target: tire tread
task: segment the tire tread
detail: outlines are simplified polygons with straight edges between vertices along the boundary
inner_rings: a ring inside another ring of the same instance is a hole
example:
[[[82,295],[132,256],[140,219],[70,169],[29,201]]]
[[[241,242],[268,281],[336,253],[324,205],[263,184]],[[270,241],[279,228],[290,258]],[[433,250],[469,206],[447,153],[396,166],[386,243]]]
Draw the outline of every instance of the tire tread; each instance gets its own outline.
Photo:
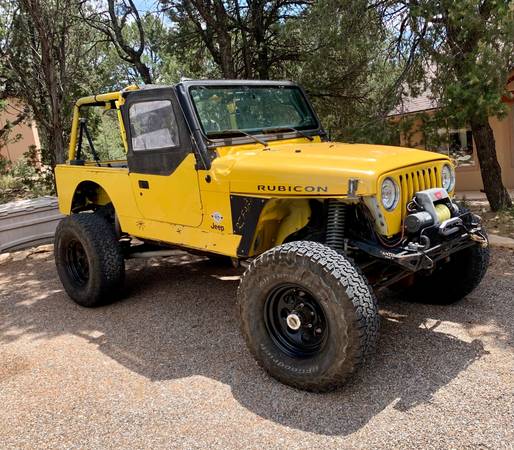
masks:
[[[318,377],[315,383],[300,383],[296,381],[279,379],[298,388],[318,392],[328,391],[336,388],[345,382],[349,375],[357,370],[369,355],[375,351],[379,330],[379,318],[377,302],[376,298],[371,287],[358,267],[347,257],[320,243],[309,241],[294,241],[271,249],[254,259],[243,275],[238,290],[239,314],[241,318],[241,330],[248,347],[260,366],[269,371],[261,362],[258,355],[254,352],[252,342],[253,336],[249,336],[245,333],[243,308],[250,279],[258,267],[264,267],[272,271],[277,264],[293,261],[307,267],[316,267],[320,274],[334,286],[338,284],[343,287],[353,306],[354,316],[351,328],[357,332],[356,340],[357,346],[350,365],[345,361],[341,361],[339,368],[323,378]]]

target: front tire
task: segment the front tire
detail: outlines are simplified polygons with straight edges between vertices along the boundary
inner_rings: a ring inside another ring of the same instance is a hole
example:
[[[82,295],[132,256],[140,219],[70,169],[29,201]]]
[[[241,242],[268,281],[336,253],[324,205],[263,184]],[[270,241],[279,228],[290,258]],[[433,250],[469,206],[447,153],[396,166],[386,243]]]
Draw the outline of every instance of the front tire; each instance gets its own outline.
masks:
[[[123,285],[125,272],[124,259],[120,246],[112,226],[103,216],[95,213],[83,213],[69,216],[63,219],[56,228],[54,251],[57,270],[61,281],[68,295],[79,305],[87,307],[94,307],[112,301],[118,297]]]
[[[417,274],[415,280],[414,285],[408,290],[407,295],[410,299],[423,303],[447,305],[457,302],[469,294],[479,285],[486,273],[490,259],[490,250],[489,245],[485,248],[478,244],[472,246],[451,255],[448,262],[441,264],[429,275]]]
[[[250,351],[260,365],[272,376],[284,383],[301,389],[318,392],[331,390],[343,384],[359,367],[367,355],[374,351],[378,335],[379,319],[376,299],[368,283],[360,272],[347,258],[324,245],[316,242],[298,241],[281,245],[266,252],[254,260],[243,276],[238,291],[239,314],[242,332]]]

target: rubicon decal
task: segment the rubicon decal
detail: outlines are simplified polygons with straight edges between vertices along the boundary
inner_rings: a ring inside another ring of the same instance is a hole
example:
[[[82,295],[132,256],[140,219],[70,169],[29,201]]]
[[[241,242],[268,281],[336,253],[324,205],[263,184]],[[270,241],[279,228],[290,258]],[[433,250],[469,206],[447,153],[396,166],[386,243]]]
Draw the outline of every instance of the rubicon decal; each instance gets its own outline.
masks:
[[[257,190],[265,192],[280,192],[303,193],[321,193],[328,192],[328,186],[302,185],[257,185]]]

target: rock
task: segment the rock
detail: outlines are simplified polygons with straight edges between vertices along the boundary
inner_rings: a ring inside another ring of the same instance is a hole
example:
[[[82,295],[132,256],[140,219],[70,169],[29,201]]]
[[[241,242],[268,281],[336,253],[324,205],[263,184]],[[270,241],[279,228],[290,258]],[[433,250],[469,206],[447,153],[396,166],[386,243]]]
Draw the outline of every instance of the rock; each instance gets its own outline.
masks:
[[[489,242],[492,247],[498,247],[514,249],[514,239],[512,239],[507,237],[496,235],[490,235],[489,238]]]
[[[49,252],[33,252],[28,255],[28,259],[35,260],[46,260],[48,257],[49,259],[50,254]]]
[[[3,253],[1,254],[0,255],[0,264],[2,264],[7,262],[11,260],[12,256],[11,257],[11,253]]]
[[[26,259],[32,252],[32,250],[22,250],[24,251],[20,251],[13,253],[12,260],[13,261],[20,261]]]
[[[32,253],[33,253],[52,252],[54,247],[53,244],[48,244],[44,245],[41,245],[33,249]]]

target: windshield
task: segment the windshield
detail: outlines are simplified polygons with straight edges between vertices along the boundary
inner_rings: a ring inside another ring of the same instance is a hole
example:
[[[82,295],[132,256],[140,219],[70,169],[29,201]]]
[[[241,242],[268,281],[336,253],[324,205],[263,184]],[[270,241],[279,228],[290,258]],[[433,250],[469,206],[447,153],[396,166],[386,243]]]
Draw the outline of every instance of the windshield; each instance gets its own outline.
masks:
[[[292,86],[231,86],[194,86],[190,87],[190,93],[203,130],[206,135],[227,135],[234,134],[238,130],[251,134],[256,134],[270,132],[304,130],[318,128],[318,123],[310,106],[302,92],[298,87]]]

